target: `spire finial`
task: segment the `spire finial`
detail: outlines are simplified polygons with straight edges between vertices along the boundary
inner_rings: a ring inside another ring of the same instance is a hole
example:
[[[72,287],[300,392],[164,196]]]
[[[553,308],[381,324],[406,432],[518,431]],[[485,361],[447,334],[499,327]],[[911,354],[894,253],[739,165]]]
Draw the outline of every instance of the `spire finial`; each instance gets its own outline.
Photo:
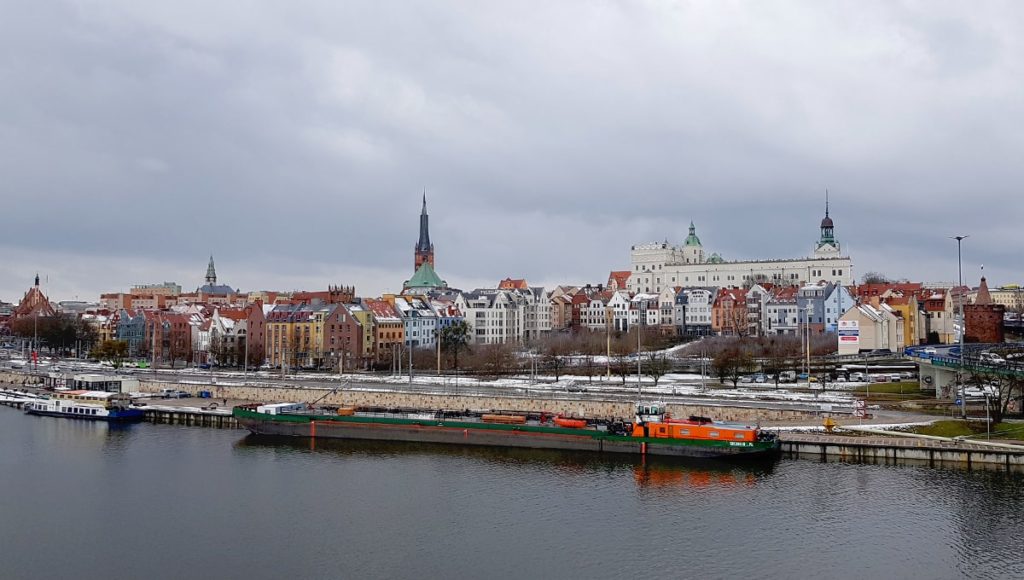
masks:
[[[35,276],[35,285],[37,288],[40,284],[40,280],[38,272],[37,272]]]
[[[211,254],[205,279],[208,285],[216,285],[216,276],[214,260],[213,255]]]
[[[829,217],[829,195],[828,188],[826,188],[826,217]]]
[[[422,213],[426,215],[426,205],[425,188],[423,189],[422,204]]]

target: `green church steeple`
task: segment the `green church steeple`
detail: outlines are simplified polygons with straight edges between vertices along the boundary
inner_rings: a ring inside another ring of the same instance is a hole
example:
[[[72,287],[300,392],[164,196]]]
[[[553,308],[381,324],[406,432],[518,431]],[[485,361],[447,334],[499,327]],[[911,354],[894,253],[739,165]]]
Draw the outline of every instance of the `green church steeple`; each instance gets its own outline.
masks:
[[[699,238],[695,232],[695,224],[691,221],[689,228],[689,234],[685,241],[684,246],[702,246],[701,242]]]

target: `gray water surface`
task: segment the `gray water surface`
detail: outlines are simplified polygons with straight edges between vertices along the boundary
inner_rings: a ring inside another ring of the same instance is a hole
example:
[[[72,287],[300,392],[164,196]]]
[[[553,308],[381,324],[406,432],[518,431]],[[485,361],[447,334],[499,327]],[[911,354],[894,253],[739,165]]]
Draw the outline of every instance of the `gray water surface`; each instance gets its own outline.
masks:
[[[26,416],[16,410],[0,406],[0,578],[582,578],[1024,578],[1024,477],[1009,474],[790,460],[748,467],[663,460],[642,462],[587,454],[331,441],[288,441],[253,437],[239,431],[142,424],[121,427],[69,419]]]

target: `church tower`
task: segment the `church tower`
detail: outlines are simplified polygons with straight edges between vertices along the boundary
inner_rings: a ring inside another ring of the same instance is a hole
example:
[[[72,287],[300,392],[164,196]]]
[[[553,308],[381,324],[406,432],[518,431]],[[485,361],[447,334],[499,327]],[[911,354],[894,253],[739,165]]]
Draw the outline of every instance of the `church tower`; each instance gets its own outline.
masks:
[[[689,234],[684,242],[683,249],[684,259],[686,264],[699,264],[704,263],[705,259],[704,249],[698,236],[696,235],[694,223],[691,221],[689,228]]]
[[[212,286],[216,284],[217,278],[215,270],[214,261],[213,257],[211,254],[207,272],[205,277],[206,285]]]
[[[831,257],[838,256],[840,252],[840,243],[835,239],[834,232],[834,224],[829,215],[829,207],[828,192],[826,189],[826,207],[825,216],[822,220],[820,226],[820,237],[814,253],[815,257]]]
[[[414,250],[414,271],[419,270],[421,264],[428,263],[434,268],[434,248],[432,243],[430,242],[428,221],[429,219],[426,208],[425,192],[424,191],[420,221],[419,238]]]

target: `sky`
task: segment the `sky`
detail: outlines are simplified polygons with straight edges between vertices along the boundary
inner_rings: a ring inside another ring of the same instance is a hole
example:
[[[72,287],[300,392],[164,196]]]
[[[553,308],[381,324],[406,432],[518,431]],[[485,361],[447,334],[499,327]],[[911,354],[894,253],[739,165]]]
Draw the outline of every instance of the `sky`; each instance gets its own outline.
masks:
[[[983,270],[992,285],[1020,282],[1024,208],[1024,6],[1018,2],[724,1],[399,2],[180,0],[175,2],[0,0],[0,300],[18,301],[38,271],[52,300],[96,300],[101,292],[127,291],[135,284],[175,281],[189,291],[202,284],[209,255],[214,254],[220,282],[245,290],[323,289],[330,284],[354,285],[363,297],[398,291],[412,272],[422,193],[426,192],[438,273],[456,288],[491,287],[507,276],[546,286],[605,282],[610,270],[628,269],[630,245],[651,241],[682,242],[692,219],[706,250],[730,259],[793,258],[811,254],[829,189],[836,234],[858,277],[868,271],[925,282],[957,280],[956,235],[970,235],[963,243],[963,279],[976,283]]]

